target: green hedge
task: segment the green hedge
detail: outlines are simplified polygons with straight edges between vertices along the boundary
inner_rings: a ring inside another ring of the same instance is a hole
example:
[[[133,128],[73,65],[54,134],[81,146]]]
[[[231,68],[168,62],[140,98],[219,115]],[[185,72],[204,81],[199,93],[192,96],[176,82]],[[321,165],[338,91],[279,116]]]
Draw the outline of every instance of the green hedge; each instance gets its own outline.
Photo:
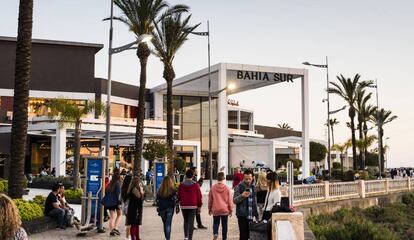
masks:
[[[72,180],[68,177],[64,177],[60,176],[61,177],[46,176],[42,176],[44,177],[36,177],[32,179],[32,183],[29,184],[30,187],[34,188],[51,189],[52,186],[57,183],[62,183],[65,187],[65,188],[69,189],[73,184]]]
[[[81,189],[74,190],[72,189],[66,189],[65,192],[65,198],[68,199],[79,199],[81,198],[83,194],[83,190]]]
[[[42,206],[34,202],[26,201],[22,199],[16,199],[12,201],[14,201],[19,211],[20,216],[22,221],[28,221],[39,218],[43,217],[44,215]]]
[[[1,180],[0,181],[0,192],[7,192],[8,190],[8,181],[3,179]]]

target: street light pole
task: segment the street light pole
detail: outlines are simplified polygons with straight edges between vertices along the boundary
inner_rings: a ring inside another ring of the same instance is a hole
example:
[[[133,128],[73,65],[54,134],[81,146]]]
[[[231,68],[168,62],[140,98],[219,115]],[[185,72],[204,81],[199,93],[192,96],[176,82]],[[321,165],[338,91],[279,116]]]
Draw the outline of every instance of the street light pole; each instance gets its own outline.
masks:
[[[108,72],[107,89],[107,93],[106,114],[106,129],[105,150],[105,155],[108,159],[106,162],[106,172],[108,171],[110,142],[110,132],[111,110],[111,75],[112,61],[112,57],[113,51],[112,53],[113,33],[113,10],[114,0],[111,0],[111,4],[110,23],[109,39],[108,60]]]
[[[326,89],[327,95],[327,114],[328,132],[328,159],[327,157],[328,163],[328,171],[329,177],[331,174],[331,147],[330,140],[331,142],[330,136],[331,132],[330,134],[330,95],[328,90],[329,88],[329,71],[328,60],[328,56],[326,56],[326,66],[327,82],[326,80],[327,87],[327,91]]]
[[[308,62],[303,62],[302,64],[309,66],[312,66],[322,68],[326,68],[326,83],[327,87],[326,92],[327,90],[327,96],[326,100],[327,104],[327,125],[326,123],[328,130],[328,154],[327,158],[328,164],[328,174],[330,177],[331,173],[331,157],[330,130],[330,113],[331,115],[330,108],[330,95],[328,90],[329,88],[329,73],[328,60],[328,56],[326,56],[326,63],[325,65],[319,64],[312,64]]]
[[[375,83],[375,85],[373,86],[369,86],[367,87],[374,88],[375,88],[376,92],[376,103],[377,107],[376,112],[376,123],[377,127],[378,149],[378,164],[380,176],[381,179],[382,175],[382,170],[383,170],[381,166],[382,151],[381,146],[382,139],[380,138],[380,134],[379,119],[379,106],[378,87],[378,83],[376,78]]]

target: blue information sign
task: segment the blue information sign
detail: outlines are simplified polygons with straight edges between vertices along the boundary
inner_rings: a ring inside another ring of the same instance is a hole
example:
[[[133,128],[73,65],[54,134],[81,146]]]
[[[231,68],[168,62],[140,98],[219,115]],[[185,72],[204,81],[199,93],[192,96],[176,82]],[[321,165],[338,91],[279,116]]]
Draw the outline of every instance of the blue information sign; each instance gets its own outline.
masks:
[[[96,196],[101,187],[103,174],[102,171],[103,159],[101,158],[88,158],[87,161],[86,185],[86,187],[85,197],[87,197],[89,192],[91,192],[93,197],[97,197]],[[96,202],[92,199],[91,206],[86,206],[88,207],[86,208],[91,207],[91,217],[95,219],[95,208],[97,207],[96,214],[97,212],[97,214],[96,218],[99,223],[100,209],[101,204],[99,204],[101,201],[101,197],[102,193],[100,191],[98,196],[99,198],[97,206],[96,206]]]
[[[161,184],[164,177],[165,171],[165,163],[163,162],[155,162],[155,180],[156,192],[158,192],[158,190]]]

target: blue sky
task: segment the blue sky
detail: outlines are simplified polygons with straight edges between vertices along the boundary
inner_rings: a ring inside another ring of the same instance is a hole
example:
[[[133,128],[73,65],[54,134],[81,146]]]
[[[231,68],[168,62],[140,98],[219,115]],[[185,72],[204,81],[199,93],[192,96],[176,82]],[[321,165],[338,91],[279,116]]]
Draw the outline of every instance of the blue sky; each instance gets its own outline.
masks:
[[[187,3],[192,9],[194,23],[201,22],[200,30],[205,29],[206,20],[210,20],[212,56],[212,63],[229,62],[303,68],[302,61],[323,63],[325,56],[329,56],[331,80],[335,81],[335,76],[341,73],[348,77],[352,77],[357,73],[361,74],[363,79],[378,79],[380,99],[380,106],[393,111],[399,118],[394,122],[385,127],[385,135],[390,138],[386,143],[391,147],[388,156],[390,166],[413,165],[411,149],[413,145],[414,127],[411,123],[414,116],[413,104],[414,100],[414,82],[410,73],[414,66],[413,58],[414,54],[414,2],[407,0],[394,1],[376,0],[357,1],[301,0],[282,1],[278,0],[251,1],[245,0],[217,0],[203,1],[170,1],[170,3]],[[106,77],[107,63],[108,23],[101,20],[109,15],[109,0],[74,0],[68,1],[44,0],[34,2],[34,20],[33,37],[38,38],[99,43],[105,44],[105,48],[96,55],[96,77]],[[300,85],[295,83],[290,85],[277,85],[236,95],[230,98],[240,100],[242,106],[255,109],[255,123],[274,126],[278,123],[287,122],[296,129],[300,129]],[[326,105],[321,101],[325,96],[325,72],[321,69],[310,68],[310,117],[311,137],[322,139],[327,136],[323,124],[326,117]],[[178,77],[207,66],[206,38],[192,36],[176,57],[174,65]],[[134,52],[127,52],[114,56],[113,76],[115,80],[133,84],[138,84],[139,65]],[[3,0],[0,6],[0,36],[16,36],[17,26],[18,0]],[[151,57],[148,66],[148,88],[164,82],[162,78],[162,65],[155,57]],[[345,126],[345,122],[350,121],[345,111],[334,115],[341,123],[335,129],[335,142],[341,142],[350,137],[350,131]],[[114,46],[119,46],[134,40],[134,36],[120,23],[114,23]],[[338,97],[333,97],[331,105],[333,109],[342,107],[344,103]]]

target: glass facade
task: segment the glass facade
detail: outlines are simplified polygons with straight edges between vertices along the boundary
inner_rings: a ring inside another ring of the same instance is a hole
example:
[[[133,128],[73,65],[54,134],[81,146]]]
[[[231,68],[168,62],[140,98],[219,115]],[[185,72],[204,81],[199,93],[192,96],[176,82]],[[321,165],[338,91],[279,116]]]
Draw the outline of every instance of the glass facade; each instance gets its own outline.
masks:
[[[173,96],[173,124],[180,126],[178,133],[174,135],[175,139],[182,140],[187,140],[200,141],[201,145],[202,157],[201,167],[205,167],[206,161],[208,159],[209,139],[208,104],[208,97],[180,96]],[[213,160],[216,161],[216,159],[218,148],[218,142],[217,99],[213,98],[211,102],[211,117],[212,139],[212,144]],[[164,121],[166,121],[166,95],[164,95],[163,111]],[[183,153],[187,152],[192,154],[192,150],[181,148],[177,148],[178,153],[182,152]],[[191,158],[184,158],[189,162],[191,162]]]

